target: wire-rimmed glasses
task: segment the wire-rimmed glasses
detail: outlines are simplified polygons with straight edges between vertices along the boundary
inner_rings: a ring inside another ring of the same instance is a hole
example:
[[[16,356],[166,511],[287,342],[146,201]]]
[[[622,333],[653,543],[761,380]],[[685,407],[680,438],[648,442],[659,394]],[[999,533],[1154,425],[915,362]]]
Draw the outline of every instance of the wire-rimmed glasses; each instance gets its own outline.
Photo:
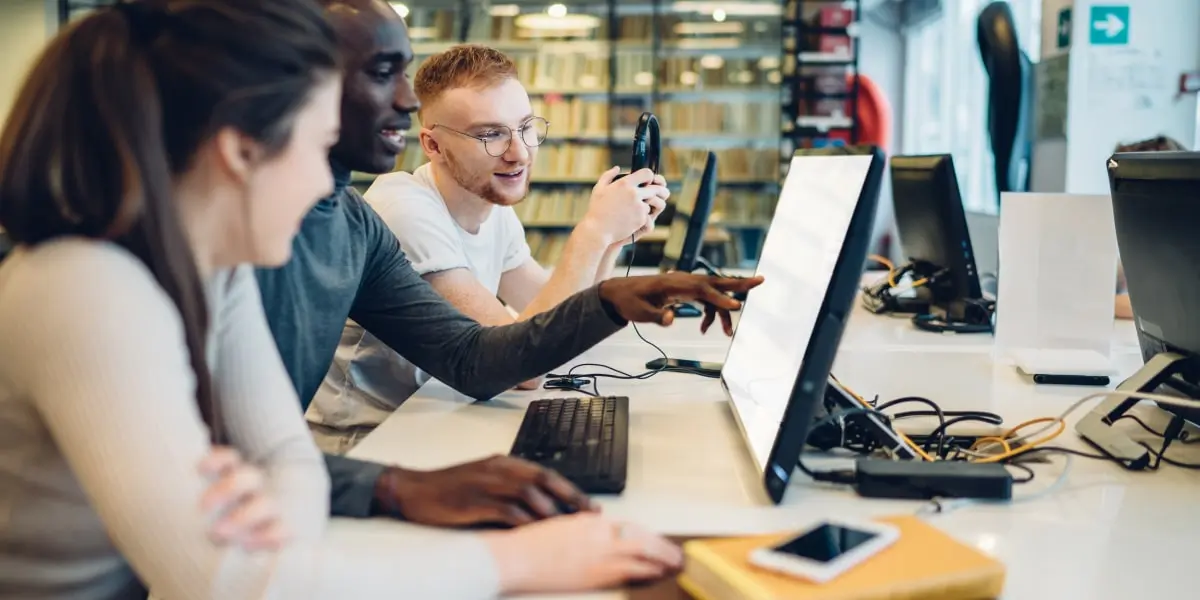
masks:
[[[473,134],[461,131],[439,124],[431,125],[430,130],[441,128],[482,142],[485,152],[492,157],[501,157],[509,150],[514,137],[519,137],[526,146],[531,148],[539,146],[545,141],[548,132],[549,122],[540,117],[532,117],[517,129],[501,125],[488,127],[486,131],[479,134]]]

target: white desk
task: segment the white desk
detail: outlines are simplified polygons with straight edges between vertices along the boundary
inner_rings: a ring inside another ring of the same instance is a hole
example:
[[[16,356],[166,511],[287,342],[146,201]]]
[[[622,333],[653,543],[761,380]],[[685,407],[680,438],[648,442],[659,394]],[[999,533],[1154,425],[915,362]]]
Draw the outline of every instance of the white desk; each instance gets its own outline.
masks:
[[[1009,567],[1005,598],[1141,598],[1190,596],[1200,525],[1200,473],[1165,466],[1159,472],[1129,473],[1110,463],[1076,458],[1066,484],[1050,496],[1004,506],[971,506],[931,519],[949,533],[1002,559]],[[796,477],[780,507],[767,502],[718,381],[665,372],[648,381],[601,381],[601,393],[631,396],[630,454],[626,491],[618,497],[600,499],[604,512],[670,535],[744,534],[784,530],[824,516],[872,516],[914,512],[922,503],[864,500],[847,491],[820,487]],[[834,373],[861,394],[886,398],[920,394],[938,401],[945,410],[978,409],[999,412],[1012,426],[1031,417],[1056,415],[1093,388],[1037,388],[1019,378],[1011,367],[993,366],[989,336],[947,336],[917,331],[907,321],[857,311],[849,322]],[[488,403],[472,403],[435,381],[425,387],[353,451],[351,456],[421,468],[438,468],[499,453],[507,453],[529,401],[553,392],[510,392]],[[702,338],[695,330],[699,320],[680,320],[671,328],[643,327],[644,334],[674,357],[721,361],[728,342],[718,330]],[[656,355],[628,328],[580,358],[635,372]],[[1114,355],[1125,377],[1141,364],[1131,323],[1121,322],[1114,329]],[[1057,457],[1052,465],[1039,467],[1036,481],[1016,488],[1017,497],[1034,494],[1057,479],[1063,459]],[[1200,447],[1175,445],[1172,456],[1200,464]],[[1055,443],[1085,449],[1070,427]],[[622,592],[586,595],[593,598],[621,598]],[[414,535],[449,535],[422,529]]]

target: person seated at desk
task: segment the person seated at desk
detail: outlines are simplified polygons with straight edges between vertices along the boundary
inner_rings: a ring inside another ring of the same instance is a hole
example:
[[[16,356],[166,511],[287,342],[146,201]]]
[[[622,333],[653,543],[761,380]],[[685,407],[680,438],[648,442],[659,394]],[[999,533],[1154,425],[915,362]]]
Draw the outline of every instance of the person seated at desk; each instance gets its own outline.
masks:
[[[320,0],[337,37],[342,72],[341,131],[327,158],[334,176],[334,189],[302,218],[289,262],[279,268],[261,268],[255,271],[269,328],[297,396],[301,417],[329,369],[348,317],[403,357],[466,396],[485,401],[572,358],[634,321],[668,325],[674,320],[667,303],[676,300],[699,300],[707,306],[703,332],[719,317],[725,334],[732,335],[731,311],[741,306],[728,295],[760,286],[763,278],[733,279],[674,274],[608,280],[568,298],[553,309],[531,319],[504,326],[485,327],[455,309],[413,270],[394,235],[349,183],[352,171],[380,174],[391,170],[405,145],[405,134],[419,105],[406,72],[414,57],[404,20],[383,0]],[[581,491],[554,472],[533,463],[506,456],[495,456],[435,470],[423,471],[327,454],[324,460],[330,477],[330,509],[333,515],[359,518],[385,516],[425,525],[460,527],[481,524],[519,525],[594,506]],[[608,525],[589,521],[585,531],[567,532],[570,520],[540,534],[561,552],[569,552],[572,535],[592,536]]]
[[[650,232],[669,195],[664,179],[647,169],[615,181],[616,167],[602,174],[594,187],[585,216],[570,235],[552,275],[532,258],[522,225],[512,207],[527,198],[537,150],[547,135],[548,122],[533,112],[528,94],[517,78],[516,64],[500,51],[477,45],[460,45],[426,59],[416,74],[414,85],[420,104],[421,148],[430,161],[412,173],[398,172],[379,176],[364,196],[399,240],[414,269],[461,312],[485,325],[501,325],[531,318],[609,277],[622,246]],[[314,436],[324,451],[342,454],[381,423],[429,378],[353,320],[348,321],[332,365],[307,414]],[[539,379],[520,383],[521,389],[537,389]]]
[[[340,79],[335,35],[312,0],[142,0],[99,9],[61,31],[37,60],[0,138],[0,223],[19,245],[0,267],[0,579],[6,597],[129,599],[160,598],[453,598],[580,590],[662,575],[680,565],[680,551],[662,539],[584,511],[505,531],[454,534],[433,542],[390,520],[356,526],[329,516],[330,482],[268,328],[252,268],[287,263],[302,218],[332,187],[327,152],[339,138]],[[237,508],[282,531],[283,543],[253,552],[238,544],[214,543],[206,511],[211,486],[200,468],[218,443],[230,443],[265,474],[258,501]],[[623,318],[654,319],[662,315],[637,287],[608,286],[592,298]],[[649,285],[669,292],[700,279],[659,279]],[[589,319],[578,306],[570,317]]]

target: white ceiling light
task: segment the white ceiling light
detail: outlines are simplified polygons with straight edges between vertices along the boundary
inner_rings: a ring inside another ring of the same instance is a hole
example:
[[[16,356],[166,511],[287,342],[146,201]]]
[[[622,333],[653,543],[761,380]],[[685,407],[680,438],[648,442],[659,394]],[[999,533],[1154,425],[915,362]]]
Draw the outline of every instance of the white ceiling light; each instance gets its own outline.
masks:
[[[517,17],[514,22],[518,27],[530,30],[543,31],[561,31],[584,32],[599,28],[601,19],[592,15],[574,14],[561,17],[555,17],[548,14],[525,14]]]
[[[719,22],[724,22],[727,17],[727,12],[723,9],[715,9],[712,15],[714,21]]]
[[[705,38],[701,39],[691,38],[682,39],[675,43],[675,47],[681,49],[705,50],[732,49],[738,48],[741,44],[741,39],[734,37],[723,37],[719,38]]]
[[[697,73],[690,71],[685,71],[680,74],[680,83],[685,86],[691,86],[695,85],[698,81],[698,77]]]
[[[497,5],[493,5],[489,10],[489,14],[492,16],[503,17],[513,17],[520,14],[520,6],[513,4],[501,4]]]
[[[558,18],[565,17],[567,13],[567,8],[564,4],[559,3],[553,4],[547,9],[547,13],[552,17]]]
[[[676,12],[692,12],[710,15],[714,15],[717,10],[722,10],[728,16],[778,16],[782,14],[782,3],[776,2],[742,2],[734,3],[711,1],[687,0],[672,2],[671,9]]]
[[[636,73],[633,79],[635,85],[642,86],[648,86],[652,85],[654,81],[654,77],[652,73],[644,71]]]
[[[678,35],[702,35],[725,34],[739,34],[744,33],[745,29],[744,22],[690,22],[678,23],[673,26],[673,31]]]
[[[392,2],[391,5],[395,11],[402,19],[407,18],[410,12],[409,8],[405,4],[398,2]]]
[[[436,28],[432,27],[410,27],[408,30],[410,38],[414,40],[435,40],[438,36],[438,32]]]
[[[742,70],[737,73],[735,77],[737,82],[743,84],[749,84],[753,82],[754,78],[753,73],[747,70]]]
[[[724,58],[719,55],[711,54],[713,55],[705,55],[700,58],[699,63],[701,68],[709,70],[716,70],[721,68],[724,66],[725,62]]]

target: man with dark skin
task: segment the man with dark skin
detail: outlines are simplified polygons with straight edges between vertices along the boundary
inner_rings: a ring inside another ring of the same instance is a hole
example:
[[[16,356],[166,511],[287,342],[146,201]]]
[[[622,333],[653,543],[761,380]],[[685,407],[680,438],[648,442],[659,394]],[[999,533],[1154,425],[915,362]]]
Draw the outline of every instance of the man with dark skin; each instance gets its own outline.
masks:
[[[468,396],[482,401],[562,364],[633,321],[670,325],[674,315],[667,307],[680,300],[698,300],[708,307],[701,329],[705,332],[719,315],[727,335],[733,333],[729,313],[740,305],[727,294],[755,288],[762,279],[725,279],[676,274],[610,280],[569,298],[552,310],[514,325],[486,328],[459,313],[412,269],[392,232],[349,185],[351,171],[379,173],[392,171],[418,103],[406,71],[414,57],[404,23],[383,0],[322,0],[342,46],[344,77],[341,136],[329,155],[336,182],[334,195],[318,203],[305,219],[296,238],[292,261],[282,268],[257,272],[265,311],[282,358],[305,410],[329,368],[347,317],[426,372]],[[429,525],[458,526],[485,523],[519,525],[568,510],[593,510],[589,498],[558,474],[523,460],[498,456],[437,471],[423,472],[327,455],[332,484],[332,513],[342,517],[391,516]]]

